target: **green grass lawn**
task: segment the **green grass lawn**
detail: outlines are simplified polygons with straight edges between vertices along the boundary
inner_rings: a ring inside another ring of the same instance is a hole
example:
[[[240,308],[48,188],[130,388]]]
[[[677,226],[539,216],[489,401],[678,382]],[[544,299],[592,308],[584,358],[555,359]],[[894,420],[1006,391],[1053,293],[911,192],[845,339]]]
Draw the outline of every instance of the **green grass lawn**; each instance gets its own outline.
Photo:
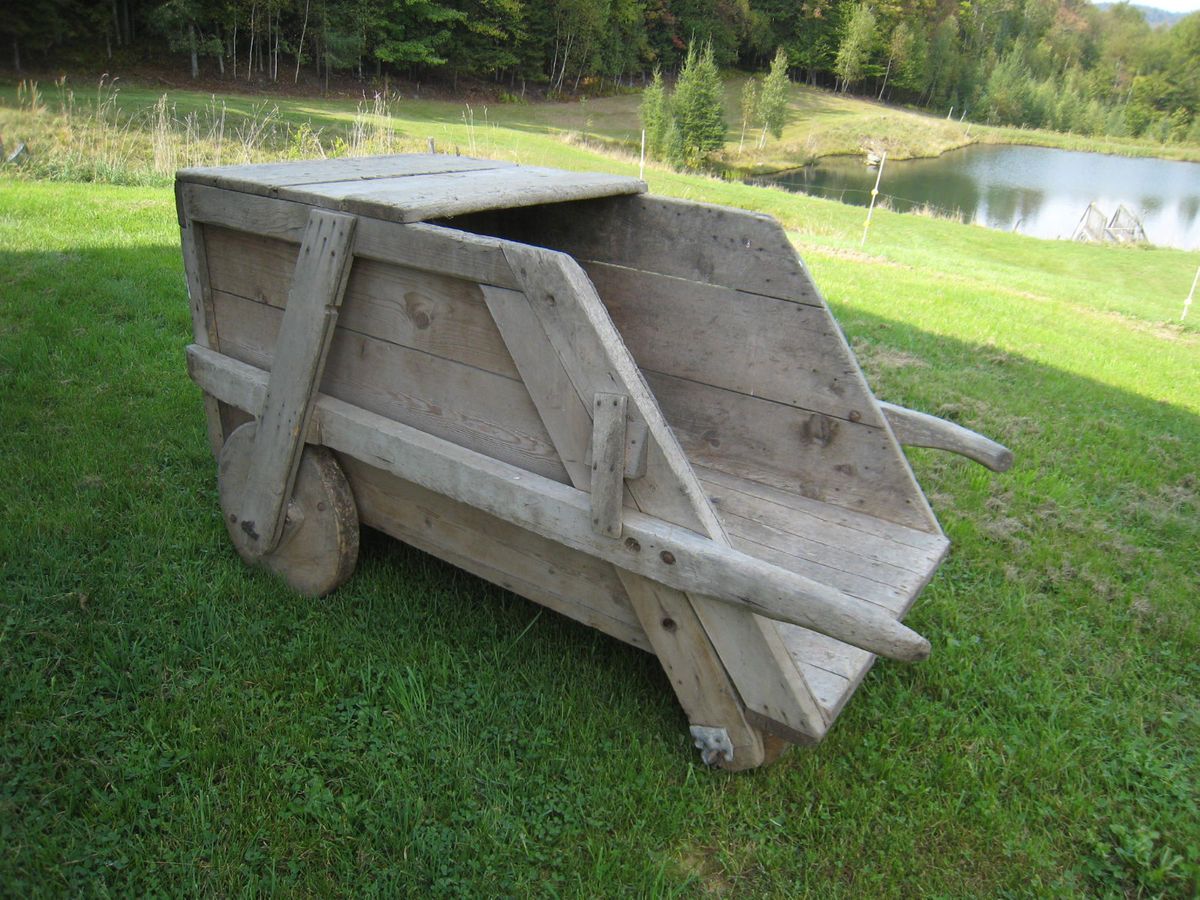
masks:
[[[912,463],[955,547],[907,621],[933,642],[932,659],[916,666],[878,663],[820,748],[794,751],[770,768],[736,776],[700,767],[683,718],[656,660],[371,532],[354,579],[332,598],[307,602],[241,565],[223,531],[198,391],[187,380],[182,352],[191,335],[171,194],[167,188],[0,180],[0,455],[9,497],[0,508],[0,892],[7,894],[276,893],[605,894],[1194,896],[1200,873],[1200,316],[1177,323],[1197,255],[1041,241],[922,217],[877,212],[866,249],[859,248],[863,211],[825,201],[653,169],[647,172],[653,191],[769,211],[784,222],[839,317],[880,397],[949,417],[1006,442],[1017,454],[1013,471],[997,476],[956,457],[915,450]],[[476,151],[575,168],[631,172],[636,165],[536,131],[481,126],[476,109]],[[429,119],[439,141],[467,142],[470,125]]]

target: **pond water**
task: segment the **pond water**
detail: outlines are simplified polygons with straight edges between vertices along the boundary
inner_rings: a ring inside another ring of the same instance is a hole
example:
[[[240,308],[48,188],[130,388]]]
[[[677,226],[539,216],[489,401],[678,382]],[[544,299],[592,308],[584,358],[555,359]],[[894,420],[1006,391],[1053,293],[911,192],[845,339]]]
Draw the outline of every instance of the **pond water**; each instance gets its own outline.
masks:
[[[1186,249],[1200,248],[1200,164],[1147,158],[1133,158],[1023,146],[973,145],[929,160],[887,161],[879,190],[893,208],[905,211],[926,205],[961,216],[965,221],[1044,238],[1070,238],[1089,203],[1095,203],[1110,218],[1121,204],[1141,218],[1150,243]],[[859,205],[867,205],[878,169],[866,166],[862,157],[831,157],[816,164],[756,181]]]

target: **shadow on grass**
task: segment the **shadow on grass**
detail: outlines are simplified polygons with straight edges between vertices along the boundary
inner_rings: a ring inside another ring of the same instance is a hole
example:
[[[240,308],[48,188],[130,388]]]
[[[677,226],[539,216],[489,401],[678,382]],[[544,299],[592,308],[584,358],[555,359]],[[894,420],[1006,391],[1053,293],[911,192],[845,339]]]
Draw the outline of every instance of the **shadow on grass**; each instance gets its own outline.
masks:
[[[770,769],[739,776],[694,771],[683,718],[654,660],[386,538],[366,535],[357,576],[332,598],[304,601],[239,563],[218,517],[214,466],[205,443],[199,393],[186,379],[183,352],[191,331],[175,246],[0,254],[0,455],[11,480],[0,518],[5,583],[0,653],[1,882],[17,893],[40,888],[230,892],[247,886],[309,892],[605,891],[612,883],[647,892],[731,883],[749,892],[900,890],[952,893],[1045,889],[1185,892],[1195,875],[1197,704],[1197,416],[989,348],[960,343],[851,310],[841,318],[881,396],[958,420],[1010,443],[1018,464],[1002,477],[935,453],[914,452],[915,467],[956,548],[909,621],[933,640],[934,658],[919,666],[879,665],[821,749],[797,751]]]

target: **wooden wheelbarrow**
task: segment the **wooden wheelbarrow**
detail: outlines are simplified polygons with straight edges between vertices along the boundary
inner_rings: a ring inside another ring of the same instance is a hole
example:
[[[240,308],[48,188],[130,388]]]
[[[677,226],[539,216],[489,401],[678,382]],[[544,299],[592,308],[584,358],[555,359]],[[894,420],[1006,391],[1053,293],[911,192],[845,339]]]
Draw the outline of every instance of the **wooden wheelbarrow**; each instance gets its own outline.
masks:
[[[188,371],[204,392],[224,518],[237,552],[314,597],[335,589],[353,572],[362,522],[659,657],[685,711],[705,762],[736,770],[761,765],[790,744],[820,741],[877,656],[906,661],[924,659],[930,644],[900,622],[949,546],[899,447],[905,443],[953,450],[1001,472],[1012,462],[1007,449],[957,425],[876,400],[806,269],[775,220],[743,211],[647,196],[640,180],[437,155],[417,155],[184,170],[177,175],[177,200],[194,328]]]

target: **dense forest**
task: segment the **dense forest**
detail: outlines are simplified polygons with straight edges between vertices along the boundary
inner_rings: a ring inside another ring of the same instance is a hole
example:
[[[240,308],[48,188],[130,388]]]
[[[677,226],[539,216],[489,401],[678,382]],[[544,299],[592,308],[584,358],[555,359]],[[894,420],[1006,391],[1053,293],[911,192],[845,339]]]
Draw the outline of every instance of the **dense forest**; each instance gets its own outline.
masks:
[[[1139,11],[1125,3],[1099,8],[1083,0],[560,0],[120,0],[44,0],[36,4],[5,4],[0,14],[0,32],[15,70],[110,60],[163,59],[165,51],[194,77],[290,82],[316,78],[327,85],[331,73],[368,80],[391,76],[456,80],[461,76],[490,80],[512,100],[532,89],[550,95],[613,90],[647,83],[651,72],[677,73],[690,42],[711,44],[717,66],[762,71],[782,47],[794,80],[948,112],[977,121],[1045,127],[1088,134],[1142,135],[1164,141],[1200,141],[1200,12],[1168,28],[1150,28]]]

